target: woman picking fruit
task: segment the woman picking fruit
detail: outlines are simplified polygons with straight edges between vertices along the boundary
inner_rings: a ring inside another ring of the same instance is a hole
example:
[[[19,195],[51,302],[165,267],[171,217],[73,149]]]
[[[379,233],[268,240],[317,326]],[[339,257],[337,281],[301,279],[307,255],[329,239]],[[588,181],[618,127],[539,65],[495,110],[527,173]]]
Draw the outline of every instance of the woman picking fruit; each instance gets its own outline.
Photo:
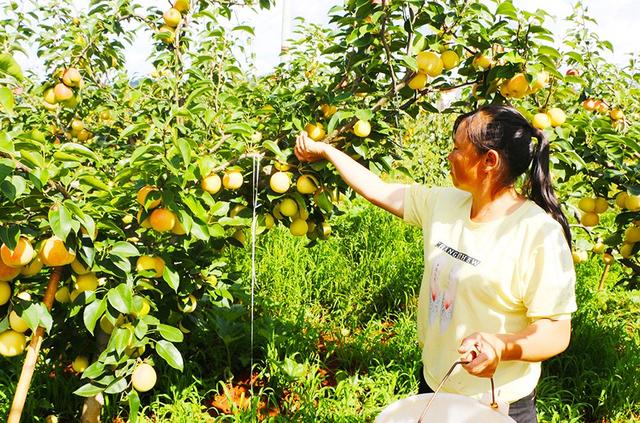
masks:
[[[536,422],[535,390],[540,374],[541,362],[564,351],[569,343],[571,326],[570,317],[576,307],[574,290],[575,276],[570,247],[571,237],[567,220],[563,214],[553,191],[549,169],[549,144],[543,132],[532,126],[516,109],[498,105],[489,105],[459,117],[454,125],[454,147],[448,157],[454,188],[430,187],[385,182],[345,154],[329,144],[313,141],[303,133],[297,139],[295,154],[302,161],[329,160],[352,188],[369,201],[423,230],[425,264],[418,306],[418,336],[422,351],[423,371],[420,392],[429,392],[438,384],[453,362],[459,359],[470,362],[453,372],[442,391],[480,398],[489,391],[489,382],[485,378],[494,377],[498,399],[510,403],[509,415],[519,423]],[[526,175],[525,182],[517,188],[520,175]]]

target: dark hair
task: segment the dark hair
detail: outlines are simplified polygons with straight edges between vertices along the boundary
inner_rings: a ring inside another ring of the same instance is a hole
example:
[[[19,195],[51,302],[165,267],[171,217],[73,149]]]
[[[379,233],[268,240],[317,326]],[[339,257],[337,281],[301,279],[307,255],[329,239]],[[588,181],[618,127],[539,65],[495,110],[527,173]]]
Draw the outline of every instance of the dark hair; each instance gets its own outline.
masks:
[[[502,105],[493,104],[480,107],[474,111],[460,115],[455,121],[453,130],[454,136],[461,123],[466,122],[466,134],[471,143],[482,153],[492,150],[496,151],[503,160],[502,181],[503,187],[513,184],[518,177],[531,168],[523,187],[524,194],[538,205],[560,223],[563,228],[566,240],[571,246],[571,235],[569,225],[566,217],[563,213],[553,190],[551,176],[549,172],[549,142],[543,131],[532,126],[523,115],[514,108]],[[534,145],[532,138],[537,138],[538,142]]]

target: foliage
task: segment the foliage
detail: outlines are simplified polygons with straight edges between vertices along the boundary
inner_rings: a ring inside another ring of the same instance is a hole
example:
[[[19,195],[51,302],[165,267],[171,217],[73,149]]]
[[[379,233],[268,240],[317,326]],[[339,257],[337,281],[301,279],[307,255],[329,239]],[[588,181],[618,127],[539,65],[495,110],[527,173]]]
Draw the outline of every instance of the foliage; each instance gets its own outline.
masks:
[[[300,164],[292,153],[296,134],[312,123],[322,123],[329,141],[384,177],[406,174],[419,180],[438,157],[438,172],[430,173],[427,182],[441,181],[452,115],[489,102],[510,102],[528,117],[558,107],[567,112],[567,122],[545,130],[553,145],[554,169],[568,211],[582,222],[569,198],[591,196],[604,198],[610,208],[619,192],[639,200],[638,77],[635,58],[622,70],[603,61],[602,52],[611,46],[586,29],[588,18],[579,4],[570,19],[575,25],[561,49],[553,47],[553,36],[545,26],[546,14],[518,11],[510,1],[384,2],[350,0],[331,11],[332,31],[312,25],[299,30],[305,35],[293,43],[286,60],[270,74],[259,78],[244,69],[243,37],[253,29],[225,25],[235,7],[271,7],[272,1],[196,1],[173,26],[156,6],[143,10],[134,1],[94,0],[88,13],[75,16],[69,0],[47,4],[4,4],[0,36],[0,241],[12,250],[24,236],[41,252],[47,238],[58,236],[74,267],[64,260],[11,282],[13,293],[29,292],[32,299],[14,297],[0,308],[0,332],[9,328],[8,314],[15,310],[33,330],[39,325],[48,329],[44,347],[51,365],[62,366],[81,353],[91,355],[91,364],[82,374],[82,383],[69,382],[78,395],[112,394],[135,409],[143,405],[128,379],[141,360],[183,371],[186,351],[202,358],[207,354],[182,344],[186,334],[196,346],[215,339],[225,358],[208,361],[208,369],[220,377],[236,366],[247,368],[247,357],[236,353],[246,347],[247,304],[246,253],[232,249],[246,245],[255,208],[258,214],[258,234],[266,232],[274,219],[283,228],[304,222],[306,230],[279,251],[293,251],[319,242],[326,254],[331,222],[341,221],[336,203],[353,195],[328,163]],[[341,311],[340,318],[354,328],[381,311],[404,306],[411,298],[403,283],[419,279],[416,273],[399,273],[397,253],[385,238],[354,236],[344,245],[357,263],[377,254],[380,270],[338,265],[360,285],[306,287],[323,299],[323,308],[348,298],[354,306]],[[626,266],[620,283],[632,289],[638,282],[637,244],[626,233],[638,222],[639,204],[623,202],[618,214],[603,214],[600,226],[575,223],[576,249],[586,250],[603,237],[607,249]],[[124,69],[123,47],[134,40],[133,25],[155,34],[150,59],[157,71],[130,81]],[[426,73],[419,52],[455,52],[461,63],[432,74],[423,88],[409,88],[412,78]],[[294,182],[302,175],[312,175],[318,182],[314,194],[302,194],[292,187],[282,193],[270,187],[269,178],[280,170]],[[48,72],[45,76],[22,71],[12,56],[29,44],[35,44]],[[64,267],[59,299],[50,312],[40,303],[54,267]],[[310,273],[297,270],[289,276],[310,283],[309,276],[335,281],[335,267],[317,265]],[[281,285],[282,292],[262,306],[265,312],[279,302],[301,300],[308,292]],[[298,210],[294,216],[281,216],[279,209],[284,198],[294,199]],[[344,227],[357,234],[362,211],[355,207]],[[357,121],[371,121],[373,131],[365,137],[351,132]],[[213,175],[221,176],[223,188],[203,189],[202,180]],[[345,357],[365,360],[370,350],[346,349]],[[584,109],[583,100],[600,100],[600,113]],[[141,257],[152,258],[161,271],[138,264]],[[523,93],[514,91],[511,82],[518,79],[526,81]],[[457,95],[451,104],[443,100],[453,89]],[[404,373],[387,376],[408,383]],[[379,406],[390,398],[383,396],[373,402]],[[88,287],[81,275],[90,270]],[[274,358],[281,353],[271,350],[264,355]],[[604,111],[624,110],[624,117]],[[323,106],[336,106],[333,115]],[[284,392],[285,381],[274,387]],[[300,394],[310,393],[303,383]],[[276,376],[281,367],[269,368]]]

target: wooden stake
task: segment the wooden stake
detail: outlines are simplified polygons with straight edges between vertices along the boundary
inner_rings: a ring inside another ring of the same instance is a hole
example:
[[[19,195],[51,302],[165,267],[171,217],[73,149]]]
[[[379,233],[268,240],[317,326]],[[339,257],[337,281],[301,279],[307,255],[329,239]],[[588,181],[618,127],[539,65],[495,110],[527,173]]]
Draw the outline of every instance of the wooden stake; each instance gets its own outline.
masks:
[[[602,275],[599,282],[598,291],[602,291],[604,287],[604,283],[608,274],[611,264],[606,264]]]
[[[35,368],[45,331],[43,327],[39,326],[33,335],[27,350],[26,356],[16,390],[14,396],[12,405],[8,416],[7,423],[19,423]],[[62,272],[62,267],[55,267],[51,273],[43,302],[50,312],[53,303]]]

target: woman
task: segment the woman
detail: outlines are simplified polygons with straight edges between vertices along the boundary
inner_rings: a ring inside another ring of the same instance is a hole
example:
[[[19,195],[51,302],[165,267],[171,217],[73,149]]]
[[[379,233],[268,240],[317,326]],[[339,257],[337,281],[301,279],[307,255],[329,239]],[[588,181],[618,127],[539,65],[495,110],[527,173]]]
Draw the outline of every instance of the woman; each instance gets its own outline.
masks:
[[[480,398],[490,390],[489,377],[494,377],[498,399],[510,403],[510,416],[520,423],[537,422],[534,393],[540,373],[540,362],[558,354],[567,348],[570,337],[570,315],[576,308],[574,290],[575,276],[570,249],[570,230],[553,191],[549,171],[549,144],[543,132],[535,128],[514,108],[497,105],[489,105],[459,117],[454,126],[454,147],[448,157],[454,188],[429,188],[416,184],[408,185],[385,182],[342,152],[328,144],[313,141],[303,133],[297,139],[295,154],[302,161],[329,160],[353,189],[368,201],[423,229],[425,265],[418,306],[418,333],[424,368],[420,392],[429,392],[439,384],[449,367],[458,359],[469,362],[454,372],[443,387],[442,391]],[[525,173],[527,177],[521,193],[516,188],[516,180]]]

